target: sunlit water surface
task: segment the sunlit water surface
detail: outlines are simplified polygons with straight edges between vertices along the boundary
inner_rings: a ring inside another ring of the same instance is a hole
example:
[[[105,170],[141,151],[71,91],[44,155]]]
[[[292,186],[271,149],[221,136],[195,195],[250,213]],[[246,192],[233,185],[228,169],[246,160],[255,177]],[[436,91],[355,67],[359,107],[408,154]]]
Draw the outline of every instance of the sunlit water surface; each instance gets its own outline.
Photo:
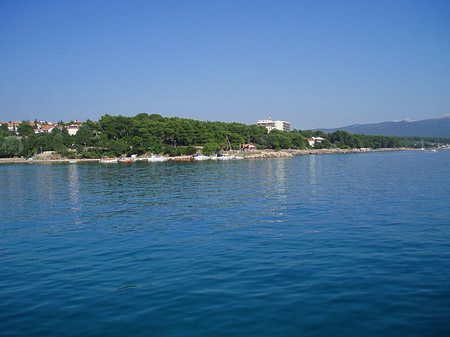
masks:
[[[7,165],[0,165],[0,335],[15,336],[320,336],[450,336],[450,151],[430,152],[405,152],[307,156],[284,159],[223,162],[175,163]]]

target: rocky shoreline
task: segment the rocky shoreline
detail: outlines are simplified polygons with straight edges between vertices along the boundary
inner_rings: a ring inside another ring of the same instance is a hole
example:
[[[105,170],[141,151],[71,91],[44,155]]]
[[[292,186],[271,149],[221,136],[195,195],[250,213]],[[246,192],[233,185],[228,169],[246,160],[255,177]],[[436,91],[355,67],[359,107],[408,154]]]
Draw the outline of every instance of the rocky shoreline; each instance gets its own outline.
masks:
[[[276,158],[288,158],[296,156],[307,155],[330,154],[360,153],[377,152],[407,151],[408,150],[419,150],[412,148],[394,148],[372,149],[368,148],[354,149],[345,149],[334,148],[330,149],[312,149],[298,150],[294,149],[277,151],[271,150],[255,151],[251,153],[245,153],[244,155],[245,159],[253,159]]]
[[[360,153],[377,152],[408,151],[418,150],[420,149],[408,148],[396,148],[374,149],[365,148],[357,149],[344,149],[335,148],[331,149],[311,149],[299,150],[293,149],[276,151],[274,150],[257,150],[249,152],[245,152],[239,151],[239,155],[244,157],[244,159],[260,159],[283,158],[291,158],[295,156],[309,155],[330,154]],[[43,154],[38,155],[31,161],[24,158],[0,158],[0,164],[5,163],[49,163],[73,163],[94,162],[98,162],[100,159],[73,159],[63,158],[57,154],[44,152]]]

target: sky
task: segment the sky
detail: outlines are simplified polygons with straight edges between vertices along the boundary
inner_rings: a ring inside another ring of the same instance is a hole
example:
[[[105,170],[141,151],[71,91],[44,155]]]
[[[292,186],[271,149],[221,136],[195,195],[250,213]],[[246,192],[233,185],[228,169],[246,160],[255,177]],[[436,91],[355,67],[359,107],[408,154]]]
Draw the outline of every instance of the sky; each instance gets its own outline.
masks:
[[[410,119],[417,120],[432,118],[450,113],[450,1],[416,0],[375,1],[231,0],[178,1],[170,0],[151,1],[81,0],[36,1],[2,0],[0,4],[0,121],[19,120],[97,120],[104,114],[132,116],[142,112],[193,119],[255,124],[259,118],[289,121],[294,129],[330,128],[358,124]]]

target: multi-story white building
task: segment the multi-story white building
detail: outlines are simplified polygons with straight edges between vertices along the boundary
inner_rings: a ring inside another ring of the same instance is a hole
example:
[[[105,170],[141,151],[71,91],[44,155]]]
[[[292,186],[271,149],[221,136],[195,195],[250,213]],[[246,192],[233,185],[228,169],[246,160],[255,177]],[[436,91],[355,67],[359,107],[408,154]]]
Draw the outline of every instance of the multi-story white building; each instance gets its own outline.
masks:
[[[290,123],[285,121],[275,121],[271,119],[267,120],[258,120],[257,123],[258,126],[263,126],[267,128],[269,132],[274,129],[280,130],[283,131],[290,132]]]

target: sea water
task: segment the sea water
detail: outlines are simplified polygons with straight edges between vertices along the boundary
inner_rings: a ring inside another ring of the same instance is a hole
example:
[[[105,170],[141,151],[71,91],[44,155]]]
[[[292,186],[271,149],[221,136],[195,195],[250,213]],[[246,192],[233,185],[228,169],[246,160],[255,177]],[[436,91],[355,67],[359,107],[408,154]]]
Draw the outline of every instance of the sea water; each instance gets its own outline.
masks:
[[[184,163],[178,162],[101,165],[97,163],[12,165],[0,165],[0,335],[13,336],[450,336],[450,151],[405,151],[401,152],[306,156],[284,159]]]

